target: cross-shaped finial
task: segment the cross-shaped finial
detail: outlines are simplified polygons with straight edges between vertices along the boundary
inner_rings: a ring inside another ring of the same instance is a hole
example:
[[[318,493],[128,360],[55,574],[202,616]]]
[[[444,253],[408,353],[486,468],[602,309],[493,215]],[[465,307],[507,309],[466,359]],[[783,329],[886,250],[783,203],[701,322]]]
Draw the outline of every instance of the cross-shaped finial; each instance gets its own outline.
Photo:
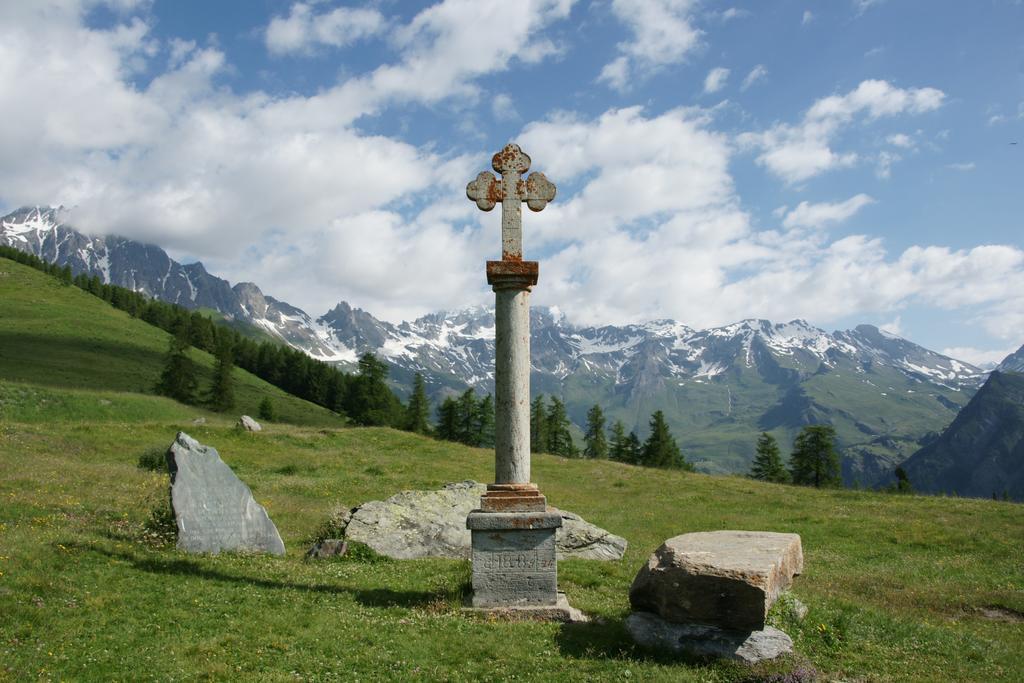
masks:
[[[492,157],[492,168],[503,177],[499,180],[489,171],[482,172],[467,187],[467,197],[476,203],[480,209],[490,212],[498,202],[502,202],[502,261],[522,261],[521,214],[521,203],[525,201],[531,210],[540,211],[555,197],[556,187],[542,173],[534,172],[524,181],[520,176],[530,168],[531,160],[516,144],[510,144]]]

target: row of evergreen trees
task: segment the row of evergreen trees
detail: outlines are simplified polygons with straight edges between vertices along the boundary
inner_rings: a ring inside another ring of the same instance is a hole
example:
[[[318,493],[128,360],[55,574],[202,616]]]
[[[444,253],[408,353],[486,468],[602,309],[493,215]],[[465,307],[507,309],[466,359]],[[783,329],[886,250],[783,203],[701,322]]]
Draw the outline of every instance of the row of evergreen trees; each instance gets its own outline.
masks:
[[[478,399],[474,388],[469,388],[457,398],[447,397],[437,408],[437,424],[435,432],[437,438],[453,441],[476,447],[494,447],[495,407],[490,393]]]
[[[207,316],[117,285],[104,284],[98,276],[73,275],[70,267],[50,264],[32,254],[0,245],[1,256],[50,274],[66,285],[73,285],[106,301],[116,308],[164,330],[172,335],[163,370],[156,384],[158,391],[188,403],[203,401],[227,411],[234,402],[230,378],[231,367],[236,365],[289,393],[349,417],[355,424],[389,426],[408,429],[409,423],[407,410],[386,384],[388,367],[369,353],[360,358],[358,372],[352,375],[311,357],[303,352],[272,341],[259,341],[245,336],[225,323],[215,323]],[[196,371],[188,357],[190,346],[205,351],[217,358],[212,386],[204,393],[199,392]]]
[[[783,465],[780,449],[776,439],[766,432],[761,434],[757,442],[756,453],[749,476],[755,479],[779,483],[790,483],[820,488],[829,487],[838,487],[842,485],[839,456],[835,446],[835,429],[830,425],[806,425],[794,440],[788,468]]]
[[[757,442],[756,453],[749,476],[754,479],[779,483],[790,483],[820,488],[842,486],[840,460],[835,441],[835,429],[830,425],[809,425],[804,427],[795,439],[787,468],[783,464],[779,446],[775,438],[766,432],[761,434]],[[894,471],[896,481],[882,490],[893,493],[912,493],[914,489],[904,468],[900,465]]]

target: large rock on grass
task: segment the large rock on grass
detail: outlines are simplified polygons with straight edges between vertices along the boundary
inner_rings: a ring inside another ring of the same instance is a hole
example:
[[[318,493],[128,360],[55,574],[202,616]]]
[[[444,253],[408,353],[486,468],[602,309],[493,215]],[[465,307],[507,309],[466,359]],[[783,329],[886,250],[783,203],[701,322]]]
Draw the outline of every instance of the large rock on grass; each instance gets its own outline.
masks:
[[[768,611],[778,596],[791,585],[793,577],[801,573],[803,566],[801,540],[798,534],[743,531],[716,531],[683,534],[670,539],[654,552],[635,578],[630,590],[630,601],[634,611],[655,613],[668,622],[700,624],[741,631],[756,631],[764,628]]]
[[[480,497],[486,490],[485,485],[472,481],[444,485],[441,490],[421,491],[403,491],[383,501],[370,501],[355,509],[345,529],[345,540],[364,543],[380,554],[397,559],[414,559],[431,557],[470,558],[471,536],[466,527],[466,519],[470,511],[479,507]],[[556,552],[559,559],[573,558],[607,560],[621,559],[627,545],[624,539],[587,522],[572,512],[559,511],[564,520],[556,538]]]
[[[178,531],[177,547],[183,551],[217,553],[224,551],[259,552],[282,555],[286,552],[283,541],[265,509],[255,501],[248,486],[237,477],[213,447],[203,445],[183,432],[179,432],[167,453],[167,462],[171,480],[171,500]]]

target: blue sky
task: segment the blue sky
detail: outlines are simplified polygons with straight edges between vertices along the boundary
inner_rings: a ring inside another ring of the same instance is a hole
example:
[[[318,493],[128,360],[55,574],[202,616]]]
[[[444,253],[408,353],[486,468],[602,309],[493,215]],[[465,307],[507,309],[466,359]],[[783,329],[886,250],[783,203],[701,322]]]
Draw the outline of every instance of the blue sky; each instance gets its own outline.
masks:
[[[482,262],[499,252],[498,213],[481,214],[464,196],[464,187],[506,141],[517,140],[560,190],[545,212],[524,216],[526,256],[542,261],[534,303],[556,306],[577,323],[622,323],[669,316],[697,328],[758,316],[780,321],[799,317],[831,330],[867,321],[972,363],[995,360],[1024,344],[1024,254],[1021,191],[1024,160],[1024,5],[1018,0],[959,2],[896,0],[725,2],[686,0],[367,2],[239,2],[49,0],[3,3],[0,15],[0,99],[6,119],[0,136],[0,209],[29,204],[64,204],[72,224],[152,241],[233,281],[255,281],[267,292],[319,315],[341,299],[391,320],[488,302]]]

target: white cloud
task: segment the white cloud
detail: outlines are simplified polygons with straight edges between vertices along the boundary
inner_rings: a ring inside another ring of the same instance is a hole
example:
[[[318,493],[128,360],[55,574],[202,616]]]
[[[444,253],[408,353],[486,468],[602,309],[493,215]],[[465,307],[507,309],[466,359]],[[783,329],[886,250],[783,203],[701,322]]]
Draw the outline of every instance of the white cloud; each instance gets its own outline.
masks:
[[[862,14],[872,7],[882,4],[885,0],[853,0],[853,3],[856,9],[856,13],[858,16]]]
[[[897,315],[895,318],[888,322],[877,326],[883,331],[896,336],[901,336],[903,333],[903,329],[901,316]]]
[[[731,7],[721,12],[720,17],[722,21],[728,21],[743,18],[750,15],[752,13],[747,10],[734,7]]]
[[[942,349],[940,353],[951,358],[967,362],[984,369],[992,368],[999,364],[1008,356],[1016,351],[1016,347],[1009,347],[998,349],[980,349],[968,346],[961,346],[957,347],[950,347]]]
[[[717,67],[711,70],[706,76],[704,84],[704,92],[709,94],[721,90],[724,86],[730,73],[729,68]]]
[[[397,101],[424,103],[477,96],[483,77],[558,51],[543,33],[568,12],[569,2],[523,2],[514,18],[496,22],[490,4],[457,0],[428,8],[394,33],[395,61],[311,96],[274,97],[260,91],[234,93],[218,79],[232,66],[219,49],[170,40],[156,52],[145,18],[119,17],[108,30],[86,28],[80,5],[0,4],[0,158],[17,161],[0,167],[2,198],[9,203],[65,203],[81,228],[113,231],[166,245],[176,254],[200,257],[212,271],[232,280],[255,280],[269,293],[319,314],[342,298],[391,320],[490,300],[481,272],[482,261],[498,251],[497,213],[482,214],[463,196],[466,182],[487,167],[488,148],[471,157],[358,130],[350,122]],[[553,205],[524,219],[524,248],[544,260],[535,301],[558,305],[582,322],[620,322],[670,316],[699,327],[748,317],[807,318],[821,324],[858,314],[891,317],[912,303],[960,313],[1001,338],[1021,337],[1024,313],[1024,251],[1007,245],[958,250],[921,245],[890,256],[879,239],[857,234],[833,242],[824,230],[785,229],[784,222],[820,225],[842,219],[841,204],[805,204],[781,211],[779,230],[755,230],[728,171],[737,149],[729,136],[715,131],[712,111],[682,107],[654,115],[630,106],[590,118],[565,112],[525,126],[519,141],[561,190]],[[851,122],[927,110],[941,103],[940,91],[900,90],[886,85],[816,102],[799,124],[772,131],[778,146],[758,134],[747,143],[765,155],[804,139],[812,156],[824,148],[833,167],[845,157],[829,148],[841,128]],[[132,81],[133,60],[141,60],[158,75],[145,86]],[[640,62],[624,51],[628,74]]]
[[[612,0],[612,12],[629,30],[632,35],[631,39],[617,45],[620,55],[603,67],[598,79],[616,90],[626,90],[631,79],[638,76],[642,77],[664,66],[679,63],[698,46],[701,32],[693,27],[690,14],[696,3],[692,0]]]
[[[519,114],[512,99],[508,94],[500,93],[493,97],[491,104],[492,114],[497,121],[511,121],[519,118]]]
[[[768,73],[767,69],[763,64],[758,64],[751,70],[743,80],[741,86],[741,91],[745,91],[758,82],[766,78]]]
[[[851,166],[857,162],[859,156],[854,152],[836,153],[830,146],[842,128],[853,122],[857,116],[870,120],[904,114],[918,114],[936,109],[942,104],[945,96],[942,91],[932,88],[900,89],[884,81],[866,80],[844,95],[833,95],[818,100],[808,109],[799,125],[777,124],[762,133],[747,133],[738,137],[742,145],[762,150],[756,160],[788,183],[798,183],[832,169]],[[880,159],[880,172],[884,174],[895,159],[890,153],[885,159]]]
[[[842,222],[850,218],[865,206],[874,203],[874,199],[867,195],[862,193],[842,202],[834,203],[811,203],[804,201],[786,214],[783,223],[784,227],[792,229],[801,227],[817,229],[828,225]]]
[[[892,166],[903,159],[900,155],[883,149],[877,156],[876,175],[879,179],[886,180],[890,178]]]
[[[801,23],[802,26],[806,26],[813,22],[814,18],[813,13],[809,10],[805,10],[803,13]]]
[[[914,140],[909,136],[903,133],[899,133],[888,136],[885,141],[894,146],[907,149],[914,147]]]
[[[970,162],[952,163],[946,165],[946,168],[953,170],[960,171],[972,171],[977,167],[974,161]]]
[[[317,313],[347,297],[385,317],[461,305],[479,278],[461,260],[474,253],[474,265],[485,257],[472,229],[470,205],[463,201],[443,211],[434,196],[461,198],[472,168],[468,160],[355,129],[349,122],[395,100],[429,102],[476,95],[476,79],[523,59],[538,60],[555,49],[543,36],[543,28],[567,14],[567,0],[523,2],[515,14],[498,18],[491,4],[456,0],[432,6],[396,30],[397,61],[310,96],[273,97],[258,91],[235,93],[217,82],[230,66],[221,50],[170,40],[157,54],[145,18],[125,15],[103,30],[86,27],[83,6],[67,0],[62,4],[0,4],[0,104],[6,111],[0,131],[0,157],[20,162],[0,167],[2,198],[8,205],[61,203],[71,208],[71,220],[85,231],[110,232],[160,244],[179,256],[200,257],[209,268],[230,279],[257,281],[271,293]],[[324,260],[329,253],[347,267],[339,235],[359,239],[348,247],[365,259],[352,267],[359,280]],[[146,86],[133,83],[131,63],[143,59],[158,73]],[[371,277],[365,270],[395,266],[395,254],[406,262],[389,277]],[[403,225],[395,227],[391,214],[403,210]],[[452,275],[437,276],[435,266],[452,270]],[[153,56],[167,58],[162,72]],[[425,202],[429,205],[417,214],[407,213]],[[407,295],[407,279],[419,284]],[[427,258],[414,260],[412,248]]]
[[[1000,114],[991,115],[987,121],[987,125],[992,126],[1002,124],[1008,121],[1007,116]]]
[[[578,321],[588,323],[627,322],[644,318],[671,317],[696,326],[716,325],[748,317],[779,319],[807,318],[823,324],[857,315],[872,316],[891,315],[911,305],[977,312],[979,323],[994,334],[1006,334],[1014,311],[1024,318],[1024,300],[1007,304],[1017,291],[1024,291],[1024,251],[1014,247],[986,246],[960,251],[920,245],[890,257],[879,239],[857,234],[832,242],[824,231],[792,229],[822,226],[848,218],[873,201],[863,194],[835,204],[803,204],[790,211],[779,207],[788,231],[754,230],[738,199],[728,168],[732,150],[727,139],[709,129],[712,120],[705,111],[681,109],[648,118],[640,108],[609,111],[592,121],[565,114],[527,126],[519,140],[555,183],[584,182],[576,195],[562,195],[542,213],[527,217],[523,235],[528,253],[543,253],[542,284],[534,293],[537,304],[556,304]]]
[[[376,9],[339,7],[318,14],[311,3],[299,2],[293,4],[287,17],[275,16],[269,24],[265,32],[265,42],[270,53],[278,54],[311,53],[316,46],[345,47],[365,38],[377,35],[384,30],[386,23],[384,16]]]

